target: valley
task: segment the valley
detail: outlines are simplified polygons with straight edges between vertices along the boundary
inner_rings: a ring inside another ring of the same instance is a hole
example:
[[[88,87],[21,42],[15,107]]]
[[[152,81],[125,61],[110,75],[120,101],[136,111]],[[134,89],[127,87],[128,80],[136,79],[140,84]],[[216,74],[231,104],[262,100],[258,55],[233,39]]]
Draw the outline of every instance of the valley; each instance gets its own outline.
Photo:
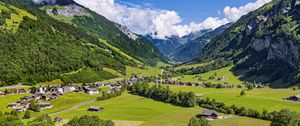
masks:
[[[200,24],[181,25],[181,19],[176,12],[156,9],[149,7],[147,11],[141,9],[147,5],[141,6],[119,1],[94,1],[94,5],[78,0],[43,0],[39,1],[27,0],[0,0],[0,126],[170,126],[296,126],[300,124],[300,73],[299,69],[300,49],[299,41],[300,31],[300,0],[276,0],[265,2],[259,6],[233,20],[232,17],[213,18]],[[145,18],[144,14],[155,16],[153,20],[128,20],[138,15]],[[100,13],[115,7],[122,10],[111,15]],[[231,11],[229,6],[224,9],[225,15]],[[106,5],[106,9],[102,10],[97,7]],[[139,23],[137,27],[130,23]],[[146,27],[141,32],[139,27]],[[176,16],[171,18],[162,16]],[[252,3],[251,7],[258,3]],[[216,22],[211,20],[221,20]]]

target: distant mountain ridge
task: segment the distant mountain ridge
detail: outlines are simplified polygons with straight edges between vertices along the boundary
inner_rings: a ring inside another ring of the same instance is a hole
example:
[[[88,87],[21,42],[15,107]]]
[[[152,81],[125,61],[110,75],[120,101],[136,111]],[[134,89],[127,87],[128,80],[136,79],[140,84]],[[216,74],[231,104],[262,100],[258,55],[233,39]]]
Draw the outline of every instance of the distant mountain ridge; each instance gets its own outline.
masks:
[[[205,32],[204,32],[205,34],[198,35],[197,39],[196,37],[195,37],[191,39],[186,43],[178,47],[170,54],[169,53],[169,57],[172,61],[181,62],[187,62],[197,57],[202,50],[205,46],[206,44],[210,42],[210,40],[221,34],[224,31],[230,27],[233,23],[228,23],[228,24],[221,26],[218,28],[214,30],[208,30]],[[195,35],[193,34],[192,34],[190,35]]]

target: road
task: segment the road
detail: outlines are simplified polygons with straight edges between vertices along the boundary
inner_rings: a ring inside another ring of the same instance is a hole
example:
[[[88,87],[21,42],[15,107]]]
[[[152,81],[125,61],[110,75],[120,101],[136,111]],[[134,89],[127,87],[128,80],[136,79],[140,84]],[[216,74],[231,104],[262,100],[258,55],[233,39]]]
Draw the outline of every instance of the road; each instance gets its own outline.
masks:
[[[88,104],[89,104],[96,101],[97,100],[93,100],[84,102],[81,103],[66,109],[56,112],[49,114],[50,116],[53,115],[61,113],[68,111],[73,110],[80,107],[85,105]]]

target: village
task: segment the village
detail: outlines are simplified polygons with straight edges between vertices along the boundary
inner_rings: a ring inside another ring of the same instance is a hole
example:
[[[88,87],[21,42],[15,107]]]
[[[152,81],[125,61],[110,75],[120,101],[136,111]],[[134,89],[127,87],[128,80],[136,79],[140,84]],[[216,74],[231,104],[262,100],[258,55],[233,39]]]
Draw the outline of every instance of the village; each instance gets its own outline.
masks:
[[[14,89],[7,89],[4,91],[0,91],[0,96],[3,96],[13,94],[19,94],[30,93],[31,95],[22,97],[17,101],[13,103],[8,103],[7,107],[12,108],[17,111],[22,112],[28,110],[31,102],[36,102],[36,104],[40,110],[51,109],[52,105],[51,101],[60,97],[67,93],[85,93],[91,95],[98,95],[101,87],[109,87],[110,89],[109,93],[115,90],[120,90],[122,85],[131,85],[141,81],[149,82],[157,84],[168,84],[182,86],[202,87],[205,88],[247,88],[250,84],[249,82],[245,82],[242,86],[235,86],[225,82],[224,84],[207,84],[199,82],[200,83],[186,82],[182,82],[178,80],[173,80],[170,78],[163,79],[161,78],[156,78],[155,76],[147,77],[140,77],[136,74],[133,74],[130,79],[124,79],[121,81],[107,83],[103,83],[99,82],[79,85],[77,84],[71,84],[64,86],[57,85],[53,86],[41,86],[37,88],[33,87],[29,88],[27,91],[23,88],[19,89],[20,90]],[[197,115],[208,120],[213,120],[223,118],[227,118],[230,116],[222,116],[217,112],[213,110],[204,110]],[[86,111],[93,112],[100,112],[104,110],[104,108],[97,106],[90,106]],[[288,98],[284,98],[284,100],[293,101],[300,101],[300,95],[296,95]],[[254,84],[252,88],[266,88],[267,86],[260,84]],[[54,122],[59,122],[62,120],[60,117],[56,117]],[[196,94],[196,97],[202,97],[202,94]]]

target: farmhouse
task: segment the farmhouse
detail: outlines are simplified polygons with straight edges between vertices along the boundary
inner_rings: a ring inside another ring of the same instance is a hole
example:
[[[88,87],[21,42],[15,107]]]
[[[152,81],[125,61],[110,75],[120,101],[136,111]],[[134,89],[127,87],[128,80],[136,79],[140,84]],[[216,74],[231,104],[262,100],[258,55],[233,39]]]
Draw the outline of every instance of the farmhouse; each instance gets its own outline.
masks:
[[[27,108],[23,106],[18,106],[14,109],[17,111],[22,112],[27,110]]]
[[[104,108],[95,106],[91,106],[88,110],[88,111],[93,112],[99,112],[104,110]]]
[[[92,95],[99,94],[99,89],[95,88],[89,88],[88,86],[84,86],[83,88],[85,92],[86,93]]]
[[[8,106],[6,107],[11,108],[17,108],[18,106],[18,104],[16,103],[8,103]]]
[[[0,96],[5,96],[7,94],[1,91],[0,92]]]
[[[54,120],[55,123],[59,123],[62,122],[62,118],[58,117],[55,117]]]
[[[64,93],[73,92],[76,90],[76,87],[72,86],[65,86],[67,87],[63,87],[63,91]]]
[[[52,108],[52,104],[50,103],[38,103],[39,108],[42,110]]]
[[[216,111],[212,110],[203,110],[200,115],[201,117],[213,119],[217,119],[218,117],[218,113]]]
[[[20,88],[22,89],[19,89],[18,93],[21,94],[22,93],[26,93],[26,90],[24,88]]]
[[[300,94],[292,96],[288,98],[287,99],[287,100],[294,101],[300,101]]]

